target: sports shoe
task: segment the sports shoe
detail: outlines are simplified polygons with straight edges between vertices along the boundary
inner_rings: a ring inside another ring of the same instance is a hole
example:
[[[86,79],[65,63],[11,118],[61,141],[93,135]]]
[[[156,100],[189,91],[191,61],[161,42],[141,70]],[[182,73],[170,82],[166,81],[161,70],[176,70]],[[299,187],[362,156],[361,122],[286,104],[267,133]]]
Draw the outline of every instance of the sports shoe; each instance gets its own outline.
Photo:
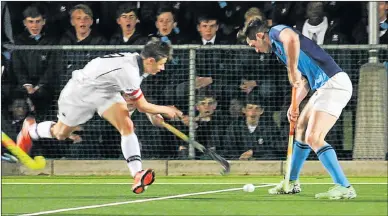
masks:
[[[283,189],[283,184],[284,180],[281,181],[281,182],[274,187],[269,189],[268,192],[268,193],[272,195],[281,194],[296,194],[301,192],[302,191],[300,185],[299,180],[294,181],[290,181],[289,184],[290,191],[289,192],[285,192]]]
[[[134,177],[135,181],[132,187],[132,191],[137,194],[143,193],[147,187],[153,183],[155,179],[155,174],[153,169],[146,169],[148,170],[143,170],[138,172]]]
[[[29,133],[29,129],[30,129],[32,125],[36,123],[35,119],[32,117],[28,117],[24,120],[22,128],[17,137],[17,141],[16,142],[17,146],[21,148],[24,152],[28,154],[30,151],[32,147],[32,139]]]
[[[336,184],[335,186],[331,187],[328,191],[323,193],[319,193],[315,195],[315,198],[320,199],[330,199],[334,200],[341,199],[352,199],[356,198],[357,195],[355,190],[351,185],[349,188]]]

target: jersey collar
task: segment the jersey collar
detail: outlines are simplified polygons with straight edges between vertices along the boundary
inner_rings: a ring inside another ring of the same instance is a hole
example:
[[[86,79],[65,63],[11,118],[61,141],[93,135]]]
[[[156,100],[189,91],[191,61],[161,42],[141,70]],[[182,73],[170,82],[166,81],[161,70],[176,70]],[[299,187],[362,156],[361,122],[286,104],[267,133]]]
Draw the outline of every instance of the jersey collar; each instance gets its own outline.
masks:
[[[139,55],[136,56],[137,60],[139,69],[140,76],[142,76],[144,73],[144,66],[142,57]]]

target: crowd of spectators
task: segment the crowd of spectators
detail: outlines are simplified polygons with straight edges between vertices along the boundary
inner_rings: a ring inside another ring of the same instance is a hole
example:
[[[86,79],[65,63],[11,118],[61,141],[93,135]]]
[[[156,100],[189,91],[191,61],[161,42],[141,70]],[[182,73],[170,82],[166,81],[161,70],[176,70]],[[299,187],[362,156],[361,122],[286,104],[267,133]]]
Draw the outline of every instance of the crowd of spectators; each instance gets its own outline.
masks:
[[[331,44],[368,44],[368,19],[367,2],[223,2],[134,2],[124,2],[2,2],[2,44],[29,45],[143,45],[152,37],[158,37],[174,45],[189,44],[206,45],[231,45],[245,43],[236,40],[237,32],[253,17],[260,17],[271,25],[284,24],[291,26],[320,45]],[[229,50],[199,49],[196,53],[196,93],[195,110],[196,140],[232,159],[280,159],[285,157],[288,126],[285,113],[289,105],[289,86],[285,69],[273,55],[256,54],[251,50]],[[15,139],[24,118],[29,114],[41,119],[54,120],[58,94],[75,69],[82,68],[86,62],[102,53],[85,51],[16,50],[8,50],[2,46],[2,129]],[[119,137],[111,126],[101,120],[96,119],[85,125],[77,140],[58,142],[39,141],[34,150],[36,155],[41,153],[54,158],[120,158]],[[173,61],[168,64],[166,71],[155,77],[149,77],[143,81],[142,88],[148,99],[156,103],[177,106],[187,114],[189,110],[189,55],[183,50],[176,50]],[[137,113],[133,118],[145,158],[188,158],[188,146],[165,130],[152,126],[145,116]],[[364,55],[354,55],[345,50],[336,50],[333,56],[340,66],[349,74],[355,85],[353,98],[347,111],[355,112],[358,74],[358,68],[368,60]],[[378,2],[378,12],[381,44],[388,44],[388,2]],[[339,120],[328,137],[337,150],[343,149],[343,121]],[[180,122],[172,123],[188,134],[188,116]],[[197,158],[203,158],[200,152],[196,152]],[[387,62],[386,52],[381,58]]]

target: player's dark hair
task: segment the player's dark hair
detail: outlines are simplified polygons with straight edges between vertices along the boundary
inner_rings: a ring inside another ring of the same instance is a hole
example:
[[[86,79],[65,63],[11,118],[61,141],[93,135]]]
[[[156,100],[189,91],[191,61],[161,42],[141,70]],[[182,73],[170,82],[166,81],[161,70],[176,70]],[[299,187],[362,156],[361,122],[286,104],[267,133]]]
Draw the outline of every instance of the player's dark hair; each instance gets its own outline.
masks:
[[[137,18],[138,16],[138,12],[137,8],[132,4],[134,3],[124,3],[120,5],[116,11],[116,18],[120,18],[120,16],[124,13],[128,13],[133,12],[136,16]]]
[[[37,6],[33,5],[30,5],[32,6],[28,6],[23,12],[23,16],[25,20],[27,18],[29,17],[34,18],[38,18],[36,17],[42,16],[43,19],[45,19],[45,15],[44,14]]]
[[[166,59],[171,60],[172,58],[172,54],[173,50],[171,44],[160,40],[159,38],[154,37],[146,44],[141,52],[141,56],[144,58],[153,58],[157,61],[158,61],[163,58],[168,58]]]
[[[248,38],[251,40],[256,40],[256,34],[260,32],[267,33],[269,30],[269,28],[265,20],[262,20],[258,18],[254,18],[245,25],[243,30],[238,33],[237,37],[239,41],[244,40],[247,38]]]

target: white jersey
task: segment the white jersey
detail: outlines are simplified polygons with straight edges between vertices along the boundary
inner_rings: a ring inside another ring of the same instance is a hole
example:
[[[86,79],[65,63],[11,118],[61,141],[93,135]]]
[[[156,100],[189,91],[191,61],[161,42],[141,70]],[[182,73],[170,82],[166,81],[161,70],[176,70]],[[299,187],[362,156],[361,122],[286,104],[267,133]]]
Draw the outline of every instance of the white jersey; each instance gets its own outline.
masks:
[[[96,58],[92,60],[82,69],[74,71],[72,75],[72,79],[77,80],[82,85],[90,87],[99,92],[108,93],[112,93],[123,92],[129,95],[132,100],[139,100],[143,95],[140,86],[142,80],[147,74],[141,75],[143,68],[143,63],[141,58],[138,53],[118,53]]]

